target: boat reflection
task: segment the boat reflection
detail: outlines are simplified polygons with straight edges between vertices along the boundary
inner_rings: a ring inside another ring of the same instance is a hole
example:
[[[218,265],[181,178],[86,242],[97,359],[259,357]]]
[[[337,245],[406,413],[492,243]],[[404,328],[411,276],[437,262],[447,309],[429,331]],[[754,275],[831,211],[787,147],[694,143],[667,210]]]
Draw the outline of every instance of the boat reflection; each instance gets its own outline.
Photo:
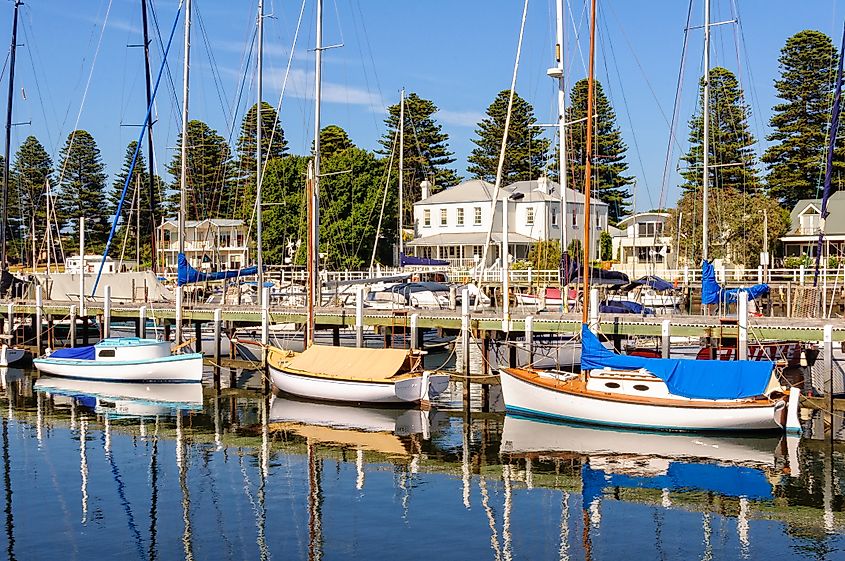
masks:
[[[148,384],[136,383],[104,382],[53,377],[42,377],[35,382],[33,389],[40,394],[48,394],[54,398],[59,395],[68,398],[75,404],[90,408],[107,419],[173,417],[180,411],[199,410],[203,408],[202,384],[198,383],[162,383]]]

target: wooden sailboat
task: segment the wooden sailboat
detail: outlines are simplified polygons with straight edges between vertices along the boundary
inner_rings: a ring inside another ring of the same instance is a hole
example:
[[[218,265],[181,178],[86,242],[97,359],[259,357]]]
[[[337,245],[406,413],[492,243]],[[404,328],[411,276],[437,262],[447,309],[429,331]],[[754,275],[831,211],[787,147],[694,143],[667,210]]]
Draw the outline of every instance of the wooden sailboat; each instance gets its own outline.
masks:
[[[322,0],[317,0],[316,19],[314,160],[309,163],[306,196],[308,212],[307,305],[306,350],[291,360],[290,352],[270,346],[268,351],[267,362],[272,383],[281,391],[306,398],[335,401],[377,403],[414,403],[428,400],[446,389],[449,376],[425,371],[422,367],[422,352],[414,350],[351,348],[334,347],[314,344],[315,328],[315,307],[320,296],[319,275],[319,232],[320,124],[322,45]]]
[[[502,391],[507,410],[542,417],[614,426],[655,430],[709,431],[781,430],[800,431],[798,420],[798,392],[781,386],[772,362],[739,360],[728,362],[647,358],[617,355],[603,347],[588,325],[589,304],[583,307],[581,336],[582,340],[581,372],[543,371],[532,368],[501,368]],[[593,120],[588,118],[586,130],[585,201],[585,223],[589,226]],[[587,110],[589,116],[593,112],[596,0],[592,1]],[[583,263],[590,263],[590,228],[585,227]],[[585,273],[583,294],[590,294],[590,278]]]

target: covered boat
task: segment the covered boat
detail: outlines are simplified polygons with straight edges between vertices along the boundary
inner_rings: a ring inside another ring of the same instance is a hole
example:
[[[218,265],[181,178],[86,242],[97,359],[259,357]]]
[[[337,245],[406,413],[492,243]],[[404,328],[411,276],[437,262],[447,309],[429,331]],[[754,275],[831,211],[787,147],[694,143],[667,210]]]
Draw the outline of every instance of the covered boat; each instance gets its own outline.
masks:
[[[41,373],[57,376],[91,380],[118,382],[199,382],[202,378],[202,353],[182,354],[171,354],[171,342],[131,337],[126,338],[107,338],[92,346],[56,350],[46,357],[33,360],[33,364]]]
[[[507,368],[501,370],[502,391],[507,411],[555,419],[650,430],[703,431],[800,430],[798,419],[798,393],[782,387],[776,378],[773,362],[735,361],[730,362],[665,359],[618,355],[603,347],[595,335],[583,324],[582,331],[581,373],[542,371],[529,368]]]
[[[380,349],[336,347],[316,344],[294,357],[291,352],[269,347],[267,360],[272,382],[280,390],[289,394],[319,400],[370,403],[414,403],[427,400],[443,392],[448,384],[448,375],[435,373],[421,369],[421,353],[402,349]]]

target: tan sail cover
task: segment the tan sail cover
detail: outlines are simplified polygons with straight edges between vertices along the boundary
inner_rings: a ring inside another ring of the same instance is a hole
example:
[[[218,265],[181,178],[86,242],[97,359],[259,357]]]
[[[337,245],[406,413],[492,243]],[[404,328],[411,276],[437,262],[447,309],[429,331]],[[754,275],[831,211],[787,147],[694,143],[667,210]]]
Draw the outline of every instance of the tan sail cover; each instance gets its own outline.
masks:
[[[314,345],[309,348],[294,358],[286,365],[285,369],[303,372],[311,374],[338,378],[358,380],[385,380],[398,373],[407,359],[408,351],[401,349],[378,349],[339,347],[320,345]]]

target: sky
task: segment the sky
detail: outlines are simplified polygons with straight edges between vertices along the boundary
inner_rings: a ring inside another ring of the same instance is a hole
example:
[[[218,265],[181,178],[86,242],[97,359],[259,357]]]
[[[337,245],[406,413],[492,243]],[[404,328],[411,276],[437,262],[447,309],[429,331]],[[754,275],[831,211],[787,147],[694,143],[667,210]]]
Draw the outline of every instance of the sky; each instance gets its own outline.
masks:
[[[524,0],[324,0],[324,45],[339,45],[324,51],[322,125],[335,124],[347,130],[354,144],[374,150],[385,131],[386,106],[398,102],[401,87],[434,101],[460,176],[467,177],[466,166],[477,124],[498,92],[510,87]],[[140,0],[30,0],[21,6],[15,84],[12,155],[27,136],[36,135],[57,163],[62,144],[74,128],[87,129],[97,141],[110,178],[120,171],[127,143],[138,138],[145,111]],[[697,105],[697,81],[703,66],[703,0],[654,0],[599,0],[596,72],[614,108],[627,149],[628,172],[636,178],[635,201],[638,210],[674,205],[677,196],[679,157],[688,149],[687,124]],[[818,29],[840,43],[843,14],[841,0],[712,0],[711,22],[740,21],[713,27],[711,64],[725,66],[738,74],[752,111],[751,126],[759,154],[766,148],[780,50],[789,36],[804,29]],[[245,110],[256,101],[254,43],[257,0],[194,0],[189,111],[191,118],[202,119],[234,144]],[[307,154],[313,138],[314,106],[313,100],[315,1],[265,0],[264,100],[281,109],[281,120],[291,153]],[[530,0],[516,91],[533,105],[539,123],[555,122],[557,83],[545,74],[554,63],[555,0]],[[156,100],[154,131],[157,169],[168,179],[164,166],[172,158],[181,121],[183,22],[178,22]],[[585,77],[588,46],[588,0],[569,0],[566,4],[564,55],[568,84]],[[152,26],[152,73],[156,77],[179,4],[178,0],[146,0],[154,6],[158,27]],[[14,1],[2,0],[0,4],[0,35],[9,46]],[[692,10],[684,70],[680,73],[687,15]],[[680,93],[674,139],[670,131],[680,74]],[[8,89],[8,46],[0,88]]]

